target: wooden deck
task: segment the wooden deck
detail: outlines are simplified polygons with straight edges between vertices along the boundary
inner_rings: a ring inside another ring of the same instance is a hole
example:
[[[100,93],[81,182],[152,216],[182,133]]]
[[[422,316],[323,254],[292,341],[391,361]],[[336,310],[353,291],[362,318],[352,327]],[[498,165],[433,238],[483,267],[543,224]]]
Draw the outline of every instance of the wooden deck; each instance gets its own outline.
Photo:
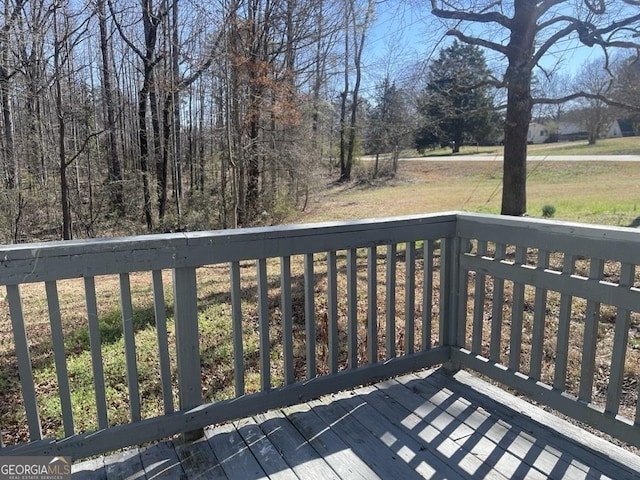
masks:
[[[336,394],[303,404],[262,414],[205,430],[206,438],[190,444],[168,442],[74,465],[74,479],[149,479],[164,478],[187,479],[256,479],[261,478],[298,479],[405,479],[418,478],[441,479],[590,479],[609,478],[615,480],[640,478],[640,457],[635,455],[535,407],[465,372],[459,372],[452,378],[439,370],[431,370],[397,378],[355,390]]]

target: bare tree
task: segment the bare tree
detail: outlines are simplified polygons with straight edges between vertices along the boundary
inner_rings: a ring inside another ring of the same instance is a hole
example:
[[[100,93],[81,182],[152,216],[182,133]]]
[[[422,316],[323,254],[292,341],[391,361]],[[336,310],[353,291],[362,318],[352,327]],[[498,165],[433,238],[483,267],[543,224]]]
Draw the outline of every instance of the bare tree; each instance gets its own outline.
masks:
[[[112,192],[112,201],[115,208],[120,215],[124,214],[123,179],[120,159],[116,141],[117,130],[115,104],[113,88],[110,52],[109,43],[110,33],[108,29],[105,5],[105,0],[97,0],[96,5],[96,10],[99,26],[101,61],[102,91],[106,122],[107,151],[109,178],[110,188]]]
[[[506,118],[504,132],[504,156],[503,191],[501,213],[508,215],[522,215],[526,213],[526,179],[527,133],[534,101],[531,88],[532,72],[546,54],[561,41],[573,39],[586,46],[633,48],[640,46],[633,34],[638,32],[640,21],[640,13],[637,0],[624,0],[612,3],[600,0],[516,0],[509,2],[500,0],[489,3],[480,3],[470,0],[458,0],[443,2],[432,0],[432,13],[437,17],[455,22],[447,33],[462,41],[498,52],[506,59],[506,66],[502,77],[493,81],[494,86],[507,88]],[[489,37],[465,33],[462,27],[467,23],[500,29]],[[562,99],[537,99],[544,103],[561,102],[575,97],[566,97]],[[492,40],[497,38],[509,39],[502,43]]]
[[[362,76],[362,56],[367,32],[370,26],[374,13],[374,0],[368,0],[363,12],[356,12],[356,4],[354,0],[345,2],[345,58],[344,89],[341,95],[340,163],[341,171],[340,181],[350,181],[354,157],[357,129],[360,87]],[[355,78],[353,88],[350,88],[349,64],[352,60],[355,71]],[[347,101],[349,92],[351,92],[349,111],[349,118],[347,121]],[[353,58],[350,58],[349,50],[353,46]],[[348,36],[351,28],[352,37]]]
[[[578,73],[575,80],[575,86],[576,90],[586,92],[593,96],[578,100],[580,107],[580,119],[588,134],[588,143],[593,146],[600,137],[605,129],[615,117],[615,110],[606,103],[603,99],[609,97],[613,87],[614,80],[612,74],[606,69],[604,60],[598,59],[584,64]]]

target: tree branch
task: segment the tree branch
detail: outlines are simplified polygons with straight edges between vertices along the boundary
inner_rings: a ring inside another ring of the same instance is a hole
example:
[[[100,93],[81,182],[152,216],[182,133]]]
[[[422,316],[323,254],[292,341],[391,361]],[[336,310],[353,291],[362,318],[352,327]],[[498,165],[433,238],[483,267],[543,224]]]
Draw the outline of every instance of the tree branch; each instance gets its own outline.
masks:
[[[446,32],[447,35],[454,36],[460,40],[466,43],[487,48],[501,53],[505,55],[507,54],[507,48],[500,44],[479,38],[473,37],[468,36],[456,29],[452,29]]]
[[[505,27],[505,28],[509,28],[511,23],[511,19],[503,15],[496,12],[480,13],[476,13],[459,10],[442,10],[437,7],[437,0],[431,0],[432,8],[432,14],[440,18],[458,20],[481,23],[496,23]]]
[[[65,162],[64,167],[67,168],[83,153],[87,146],[90,140],[102,134],[105,130],[104,129],[99,131],[89,134],[84,140],[78,151],[74,154],[72,158]]]
[[[540,104],[557,105],[581,98],[601,101],[609,106],[616,107],[632,111],[640,111],[640,105],[634,105],[614,100],[601,94],[597,94],[580,91],[563,97],[553,98],[541,97],[533,99],[533,103]]]

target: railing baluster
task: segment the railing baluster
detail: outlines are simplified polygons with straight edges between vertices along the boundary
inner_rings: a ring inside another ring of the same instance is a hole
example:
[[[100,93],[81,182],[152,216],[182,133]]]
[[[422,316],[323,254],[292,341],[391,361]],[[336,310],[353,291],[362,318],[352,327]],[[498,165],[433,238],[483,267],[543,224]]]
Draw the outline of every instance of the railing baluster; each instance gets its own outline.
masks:
[[[327,253],[327,266],[328,288],[327,294],[328,308],[328,323],[327,327],[328,333],[328,361],[329,373],[333,374],[338,372],[338,341],[337,296],[337,277],[336,254],[335,250]]]
[[[598,328],[600,313],[600,303],[588,299],[585,311],[585,319],[583,343],[583,350],[581,368],[579,394],[579,399],[586,402],[591,402],[592,398],[595,364],[598,335]],[[602,276],[604,261],[600,259],[591,258],[589,278],[596,281],[600,280]]]
[[[630,312],[629,310],[618,307],[616,315],[613,346],[611,360],[611,369],[606,402],[605,411],[610,414],[615,415],[619,409],[620,398],[624,376],[624,368],[628,345],[628,338],[630,322]],[[624,289],[628,289],[633,286],[635,270],[634,265],[624,262],[621,266],[619,288]]]
[[[396,259],[397,247],[395,244],[387,245],[386,285],[386,358],[389,359],[396,357],[395,338],[396,295]]]
[[[483,333],[484,315],[485,290],[486,276],[480,272],[476,272],[474,292],[473,322],[471,350],[474,354],[481,354]],[[486,255],[487,247],[487,241],[478,241],[477,256],[482,257]]]
[[[284,371],[284,378],[287,385],[294,383],[295,379],[293,360],[293,333],[292,310],[291,270],[291,260],[289,256],[285,256],[280,259],[281,267],[281,304],[283,347]]]
[[[12,325],[14,340],[22,393],[28,425],[30,438],[32,441],[42,439],[42,433],[38,410],[31,362],[25,323],[23,314],[22,303],[19,286],[15,285],[6,285],[7,297]]]
[[[198,406],[202,403],[201,382],[201,368],[199,346],[197,281],[195,268],[186,267],[173,269],[174,309],[177,361],[177,372],[179,392],[179,405],[181,410],[188,410]],[[185,432],[184,436],[186,440],[193,440],[202,436],[204,432],[200,429],[195,431]]]
[[[63,424],[65,436],[72,436],[75,432],[73,414],[66,359],[66,352],[64,344],[64,337],[61,318],[57,285],[55,281],[46,281],[45,285],[51,329],[53,347],[61,407]]]
[[[154,314],[158,347],[160,375],[162,390],[164,413],[170,413],[174,411],[173,393],[171,375],[171,368],[168,343],[168,336],[166,318],[166,311],[162,271],[155,269],[152,273],[152,280],[154,304]]]
[[[95,396],[98,425],[100,429],[108,428],[107,408],[104,375],[103,362],[102,358],[100,329],[95,288],[95,281],[94,277],[85,277],[84,281],[85,287],[85,296],[87,312],[93,375],[94,379]]]
[[[512,320],[511,325],[509,364],[509,368],[514,371],[519,371],[521,358],[522,344],[523,312],[524,314],[524,292],[525,288],[523,283],[516,282],[513,286]],[[515,261],[516,265],[525,265],[527,258],[527,247],[523,246],[516,246]]]
[[[133,313],[129,273],[123,273],[119,275],[120,287],[121,307],[125,352],[127,384],[128,384],[129,402],[131,421],[135,422],[141,420],[140,411],[140,403],[138,373],[137,369],[135,339],[135,334],[133,320]]]
[[[357,249],[349,249],[347,252],[347,327],[348,349],[348,364],[349,368],[355,368],[358,366],[357,335],[358,334],[357,327]]]
[[[491,333],[490,356],[490,360],[496,363],[500,362],[502,331],[503,310],[504,298],[504,280],[499,278],[493,277],[493,289],[492,310]],[[494,261],[500,262],[505,258],[506,248],[505,244],[501,243],[496,243],[495,248]]]
[[[230,263],[231,296],[232,318],[232,328],[234,363],[234,376],[235,392],[236,398],[245,394],[244,369],[243,334],[241,296],[240,263],[236,261]]]
[[[371,364],[378,362],[377,315],[377,248],[374,246],[368,249],[367,279],[368,281],[367,289],[368,303],[368,309],[367,328],[368,362]]]
[[[405,338],[405,342],[404,346],[405,354],[409,354],[414,352],[415,334],[415,250],[415,242],[407,242],[406,246],[405,263]]]
[[[262,258],[257,260],[258,268],[258,278],[257,282],[258,292],[258,314],[260,342],[260,367],[261,389],[263,392],[271,389],[270,354],[269,323],[268,296],[268,282],[266,268],[266,259]]]
[[[305,320],[306,354],[306,376],[309,381],[316,376],[316,337],[315,298],[315,289],[313,257],[312,252],[304,255],[304,276]]]
[[[432,344],[431,335],[432,337],[432,317],[433,295],[433,274],[434,240],[425,240],[423,246],[423,285],[422,308],[422,337],[421,346],[423,351],[431,348]]]
[[[540,381],[544,343],[544,336],[546,320],[546,314],[547,290],[543,288],[536,288],[534,304],[534,317],[532,330],[531,355],[529,369],[529,376]],[[549,265],[549,252],[539,249],[537,256],[537,268],[542,271],[546,270]]]
[[[572,296],[567,294],[561,293],[560,304],[556,350],[555,371],[554,376],[553,387],[564,392],[566,379],[568,359],[569,337],[570,331]],[[575,256],[565,253],[563,264],[562,274],[568,276],[573,275],[575,264]]]

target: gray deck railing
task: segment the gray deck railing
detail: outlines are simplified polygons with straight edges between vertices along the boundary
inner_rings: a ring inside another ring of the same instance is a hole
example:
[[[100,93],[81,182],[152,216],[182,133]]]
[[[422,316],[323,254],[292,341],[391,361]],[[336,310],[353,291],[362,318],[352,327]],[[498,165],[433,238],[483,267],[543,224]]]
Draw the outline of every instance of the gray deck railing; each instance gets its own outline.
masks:
[[[343,223],[8,246],[0,248],[0,284],[6,285],[6,301],[0,303],[0,335],[12,331],[10,348],[0,346],[1,380],[24,401],[0,417],[0,454],[64,454],[80,458],[183,433],[196,434],[204,426],[301,401],[385,377],[443,363],[450,370],[472,368],[570,416],[640,447],[637,364],[640,350],[640,234],[627,230],[481,215],[447,214]],[[119,318],[124,358],[121,376],[105,375],[104,312],[104,282],[116,283],[120,298]],[[68,340],[85,334],[90,354],[86,365],[93,377],[89,425],[78,425],[76,393],[67,368],[77,349]],[[134,323],[142,297],[149,298],[153,321],[144,328],[154,330],[153,354],[140,354],[140,328]],[[42,358],[53,359],[47,386],[53,384],[59,408],[43,412]],[[230,334],[213,340],[203,337],[203,327],[211,315]],[[231,354],[210,363],[207,342],[221,342]],[[65,308],[79,292],[85,297],[83,311],[67,312]],[[160,413],[145,408],[149,391],[155,389]],[[112,406],[109,401],[113,389],[126,391],[126,400]],[[207,377],[224,376],[225,386],[204,387]],[[139,376],[143,365],[152,365],[157,377]],[[24,419],[25,428],[16,430],[15,419]],[[231,384],[233,388],[224,396],[218,392]]]

